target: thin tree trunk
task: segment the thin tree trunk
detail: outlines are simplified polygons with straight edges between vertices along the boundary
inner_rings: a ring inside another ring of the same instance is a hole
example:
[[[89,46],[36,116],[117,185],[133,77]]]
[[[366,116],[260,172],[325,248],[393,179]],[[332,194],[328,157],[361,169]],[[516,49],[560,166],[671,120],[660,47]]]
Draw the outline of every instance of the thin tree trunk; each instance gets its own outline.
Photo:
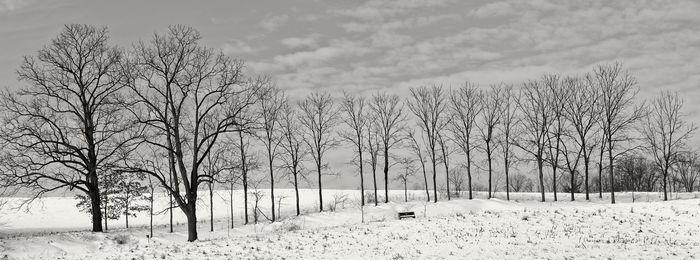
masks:
[[[364,187],[363,162],[362,151],[361,146],[362,145],[358,146],[359,160],[359,164],[361,187],[361,206],[364,206],[365,204],[365,196]]]
[[[300,206],[299,195],[298,182],[298,178],[297,173],[295,168],[294,172],[295,171],[293,175],[294,175],[294,184],[296,203],[296,213],[298,217],[300,214]]]
[[[323,210],[323,200],[322,189],[322,185],[321,166],[322,168],[321,162],[321,158],[320,149],[319,152],[317,154],[318,158],[317,167],[318,177],[319,197],[319,212],[322,212]]]
[[[545,198],[544,182],[543,177],[543,165],[542,158],[538,158],[538,165],[539,177],[540,187],[541,197],[541,201],[544,202],[546,201]]]
[[[404,184],[404,188],[405,202],[407,202],[407,182],[405,179]]]
[[[467,171],[468,179],[469,195],[469,199],[472,200],[473,198],[472,184],[471,165],[471,159],[469,151],[467,153]]]
[[[388,147],[387,149],[385,144],[384,155],[384,170],[385,190],[385,203],[389,203],[388,189],[389,191],[388,182],[389,158],[388,151]]]
[[[210,181],[209,186],[209,193],[210,211],[210,232],[212,232],[214,231],[214,227],[213,208],[214,208],[213,201],[213,185]]]
[[[584,162],[585,180],[585,196],[587,201],[590,200],[589,197],[589,161],[588,156],[584,149]]]
[[[492,162],[490,144],[491,143],[487,142],[487,150],[488,170],[489,171],[488,178],[488,197],[489,199],[492,198]]]
[[[130,189],[128,183],[126,187],[125,202],[125,223],[127,230],[129,227],[129,199]]]
[[[608,143],[609,150],[608,148],[609,165],[610,177],[611,198],[611,203],[615,205],[615,193],[614,174],[613,164],[612,145],[610,140]]]
[[[152,185],[151,188],[150,204],[149,213],[149,224],[150,236],[152,239],[153,235],[153,213],[154,195],[154,189]],[[150,179],[149,180],[150,182]]]
[[[575,200],[574,193],[574,182],[575,174],[575,170],[572,170],[570,173],[571,177],[571,181],[570,179],[571,185],[570,189],[571,197],[571,201],[573,201]]]
[[[436,160],[434,159],[432,159],[433,180],[434,196],[434,203],[437,203],[438,197],[437,193],[436,178]],[[433,149],[433,156],[435,152]]]
[[[169,228],[170,228],[169,232],[172,233],[173,233],[173,197],[172,193],[168,192],[169,196]],[[172,187],[173,181],[173,172],[171,168],[170,171],[170,178],[169,183],[170,181],[170,187]]]
[[[376,175],[376,163],[372,168],[373,174],[374,192],[374,198],[375,206],[378,206],[378,197]]]
[[[509,200],[509,192],[510,188],[509,183],[509,162],[507,152],[506,153],[504,159],[504,168],[506,180],[506,199]]]
[[[427,201],[430,201],[430,197],[427,175],[425,164],[422,160],[421,165],[422,169],[424,178],[425,188],[427,199]],[[421,160],[423,159],[421,158],[420,158]]]
[[[231,224],[231,229],[235,228],[234,227],[234,215],[233,200],[234,196],[233,195],[234,191],[234,187],[233,180],[230,184],[230,206]]]
[[[239,131],[240,149],[241,162],[242,174],[242,178],[244,197],[244,223],[246,226],[249,222],[248,211],[248,192],[247,171],[246,158],[244,142],[243,137],[243,133]]]
[[[274,188],[274,184],[275,180],[274,179],[273,164],[271,151],[268,151],[269,160],[270,178],[270,188],[271,194],[270,192],[271,202],[271,222],[275,222],[276,218],[275,211],[275,201]]]
[[[104,198],[104,229],[105,231],[109,230],[108,227],[108,220],[109,216],[108,207],[108,197],[105,193]]]

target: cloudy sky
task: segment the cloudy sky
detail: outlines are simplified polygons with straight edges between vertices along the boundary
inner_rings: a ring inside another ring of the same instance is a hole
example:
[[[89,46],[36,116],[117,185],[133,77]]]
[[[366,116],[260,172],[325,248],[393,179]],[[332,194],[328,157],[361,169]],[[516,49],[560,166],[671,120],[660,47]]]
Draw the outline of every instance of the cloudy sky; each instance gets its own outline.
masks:
[[[109,26],[114,44],[126,46],[140,39],[148,39],[154,31],[163,31],[170,24],[187,24],[199,29],[207,46],[221,48],[228,54],[246,59],[250,72],[272,74],[280,87],[288,89],[293,97],[314,89],[341,90],[364,92],[381,89],[404,94],[408,88],[426,84],[458,85],[465,80],[471,80],[484,86],[501,81],[516,84],[545,72],[578,73],[589,71],[594,64],[620,60],[638,79],[642,99],[667,89],[680,91],[686,99],[687,111],[695,122],[700,122],[700,49],[700,1],[687,0],[667,1],[557,1],[535,0],[528,1],[388,0],[368,0],[203,1],[161,0],[139,1],[37,0],[0,0],[0,86],[17,86],[15,71],[23,55],[32,54],[57,34],[65,23],[87,23]]]

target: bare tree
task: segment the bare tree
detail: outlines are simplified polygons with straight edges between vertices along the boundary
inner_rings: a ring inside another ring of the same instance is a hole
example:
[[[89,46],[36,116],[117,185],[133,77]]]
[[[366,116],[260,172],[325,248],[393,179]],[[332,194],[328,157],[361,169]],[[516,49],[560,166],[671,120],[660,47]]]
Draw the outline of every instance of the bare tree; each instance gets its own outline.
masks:
[[[686,152],[679,153],[675,169],[677,173],[677,181],[681,183],[684,188],[686,192],[694,192],[696,185],[700,179],[700,157],[697,151],[684,151]]]
[[[422,171],[424,179],[424,184],[427,200],[430,201],[430,197],[428,181],[427,177],[426,164],[426,159],[427,159],[422,146],[421,143],[425,144],[425,139],[421,138],[422,143],[417,140],[415,132],[411,129],[406,131],[406,135],[408,140],[410,141],[408,146],[411,150],[416,156],[421,166]]]
[[[327,168],[323,161],[323,157],[327,151],[337,146],[338,142],[332,131],[338,120],[338,115],[337,110],[329,93],[314,92],[299,104],[301,111],[300,120],[302,125],[307,131],[307,135],[304,139],[310,149],[311,155],[316,165],[319,193],[319,211],[323,211],[322,178],[322,168]]]
[[[82,192],[89,198],[92,218],[92,232],[102,232],[102,210],[99,180],[101,174],[114,169],[136,146],[140,133],[124,108],[128,105],[123,98],[124,93],[123,80],[119,70],[123,55],[121,51],[109,45],[108,30],[104,27],[72,24],[66,25],[56,38],[39,50],[36,56],[25,56],[20,67],[17,71],[19,80],[28,84],[14,91],[3,91],[0,98],[0,109],[2,113],[2,125],[0,129],[0,143],[3,147],[1,169],[3,187],[25,189],[34,194],[28,202],[49,192],[66,188]]]
[[[548,89],[539,81],[533,80],[525,83],[522,89],[522,98],[518,101],[518,105],[523,117],[523,127],[528,130],[523,132],[522,139],[515,144],[525,152],[532,156],[537,165],[539,177],[539,188],[541,195],[541,201],[545,201],[543,168],[545,160],[545,150],[548,144],[547,135],[552,123],[552,112],[548,97]]]
[[[423,86],[410,89],[411,98],[408,104],[409,108],[417,118],[419,126],[421,127],[426,139],[428,155],[432,164],[434,200],[435,204],[438,198],[437,193],[437,189],[436,178],[437,174],[436,170],[437,162],[436,146],[438,145],[438,133],[444,129],[448,121],[446,119],[447,107],[446,96],[442,86],[434,85],[430,87]]]
[[[510,180],[509,171],[516,157],[513,147],[519,137],[519,128],[520,120],[517,107],[517,103],[520,97],[519,93],[515,93],[512,85],[506,85],[502,91],[502,98],[503,100],[501,108],[501,136],[498,141],[500,145],[504,162],[504,168],[506,187],[506,199],[510,200]]]
[[[398,175],[395,178],[400,181],[403,185],[404,186],[404,190],[405,202],[409,201],[408,200],[407,191],[407,184],[409,180],[409,178],[415,174],[415,168],[414,161],[412,158],[408,157],[403,157],[398,161],[401,165],[402,171],[400,171]]]
[[[224,134],[241,131],[253,123],[251,119],[241,117],[242,113],[258,101],[262,93],[265,80],[257,80],[245,81],[242,74],[243,62],[226,56],[222,52],[199,45],[200,36],[198,32],[192,28],[183,26],[170,26],[166,34],[156,34],[150,43],[140,43],[135,45],[132,59],[125,69],[125,74],[129,76],[128,85],[137,104],[132,108],[133,114],[148,131],[151,136],[144,141],[146,145],[156,147],[167,152],[170,165],[173,171],[173,184],[169,185],[167,176],[145,169],[139,169],[138,165],[133,165],[129,170],[147,172],[157,179],[173,195],[174,199],[187,218],[188,226],[188,241],[197,241],[196,212],[197,192],[200,184],[213,181],[213,177],[202,172],[201,167],[212,149]]]
[[[573,127],[575,131],[571,138],[580,149],[582,155],[584,170],[584,183],[586,200],[589,200],[589,168],[593,151],[598,144],[594,139],[598,131],[597,124],[599,116],[599,103],[600,99],[599,90],[591,80],[591,76],[587,76],[585,81],[580,78],[568,78],[564,80],[564,86],[567,90],[569,97],[569,101],[565,103],[564,110],[564,115]]]
[[[388,174],[390,166],[389,159],[391,149],[402,141],[402,137],[401,133],[405,127],[406,118],[403,112],[403,107],[400,103],[400,98],[396,95],[390,95],[385,92],[384,92],[373,95],[370,107],[372,112],[373,118],[377,124],[373,129],[378,132],[378,137],[380,138],[384,161],[384,168],[383,168],[385,184],[385,203],[388,203],[389,199],[388,193],[389,187],[388,185],[389,181]]]
[[[472,178],[471,169],[472,159],[471,155],[473,150],[476,146],[474,145],[472,132],[476,125],[476,118],[481,112],[483,108],[481,104],[482,95],[475,84],[467,82],[460,89],[451,91],[449,96],[450,102],[450,109],[452,116],[449,129],[452,133],[456,144],[466,156],[466,166],[468,181],[469,199],[473,199],[472,190]]]
[[[341,137],[353,144],[359,160],[357,164],[359,168],[361,193],[361,206],[364,206],[365,201],[364,182],[364,170],[363,149],[365,146],[364,138],[366,137],[365,132],[369,130],[367,123],[367,113],[365,110],[365,97],[357,97],[344,92],[344,98],[341,104],[341,109],[345,115],[343,118],[344,123],[349,127],[349,131],[341,131]]]
[[[600,65],[594,68],[593,79],[600,91],[601,95],[601,116],[600,120],[606,145],[607,155],[608,153],[611,196],[611,203],[615,204],[614,157],[613,151],[620,148],[621,143],[626,142],[631,140],[627,133],[634,123],[641,118],[643,114],[641,109],[635,106],[634,101],[638,91],[634,77],[627,71],[623,69],[621,63],[612,63],[614,64]]]
[[[280,135],[279,126],[283,111],[282,110],[287,100],[284,92],[275,86],[269,86],[269,90],[266,91],[266,95],[262,97],[258,105],[259,118],[261,121],[262,135],[258,137],[264,145],[268,161],[268,165],[270,180],[271,217],[272,222],[276,221],[275,206],[275,198],[274,187],[275,181],[274,166],[274,162],[279,156],[279,147],[284,138]]]
[[[547,97],[550,104],[552,124],[547,133],[547,150],[546,148],[547,161],[552,168],[552,185],[554,198],[554,202],[558,200],[557,193],[557,187],[558,183],[557,178],[557,171],[561,166],[560,161],[562,137],[564,133],[566,121],[564,117],[564,108],[567,102],[567,94],[562,86],[562,80],[559,75],[553,74],[547,74],[542,77],[542,82],[546,89],[548,94]]]
[[[303,167],[303,163],[306,159],[308,152],[303,140],[304,136],[301,130],[301,126],[298,122],[298,110],[287,103],[283,108],[284,110],[282,114],[281,129],[283,138],[282,147],[284,155],[282,158],[283,166],[288,172],[295,190],[295,197],[296,213],[298,217],[300,214],[299,185],[299,178],[305,178],[305,171]]]
[[[444,133],[438,131],[438,142],[440,146],[441,155],[440,159],[444,164],[446,176],[446,191],[448,200],[452,199],[451,198],[450,187],[450,179],[451,181],[450,174],[450,156],[454,151],[448,145],[449,139],[446,137],[444,137]]]
[[[379,156],[380,149],[380,145],[381,141],[379,136],[379,132],[370,125],[368,125],[369,128],[367,132],[368,137],[367,140],[367,145],[368,151],[370,158],[370,164],[372,172],[373,184],[374,191],[373,193],[375,206],[378,206],[377,182],[376,178],[376,174]],[[371,122],[375,121],[374,117],[370,115],[370,120]]]
[[[645,118],[641,131],[646,144],[646,149],[652,157],[662,174],[664,201],[668,200],[668,193],[667,186],[669,173],[680,158],[682,153],[686,147],[686,143],[692,136],[697,127],[685,120],[686,115],[681,111],[684,103],[683,99],[676,93],[672,93],[669,91],[663,91],[660,96],[654,99],[651,103],[651,111]]]
[[[482,140],[484,141],[488,167],[488,198],[490,199],[493,193],[492,190],[493,185],[492,182],[492,158],[495,147],[495,133],[502,120],[501,106],[503,105],[502,94],[502,89],[501,85],[492,85],[489,91],[482,96],[482,124],[477,125],[480,131]]]

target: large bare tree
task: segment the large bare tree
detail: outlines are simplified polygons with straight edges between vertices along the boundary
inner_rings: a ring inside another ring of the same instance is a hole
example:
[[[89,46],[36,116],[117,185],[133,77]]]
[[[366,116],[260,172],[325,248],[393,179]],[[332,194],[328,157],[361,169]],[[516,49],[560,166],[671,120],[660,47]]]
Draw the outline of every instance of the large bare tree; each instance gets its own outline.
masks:
[[[383,168],[385,184],[385,203],[388,203],[389,199],[388,193],[389,187],[389,169],[391,165],[389,161],[391,149],[400,143],[403,137],[401,133],[405,126],[406,117],[403,112],[403,107],[398,96],[388,94],[385,92],[374,94],[370,106],[375,124],[372,128],[376,131],[381,142],[382,154],[384,159]]]
[[[449,96],[450,106],[450,112],[452,116],[449,129],[452,133],[454,142],[466,156],[466,165],[468,181],[469,199],[473,199],[472,190],[472,176],[471,172],[472,156],[472,152],[476,147],[474,140],[473,131],[476,127],[477,117],[481,112],[483,108],[481,102],[482,94],[476,85],[467,81],[463,86],[458,89],[451,91]]]
[[[303,140],[304,136],[299,122],[298,121],[298,110],[287,102],[283,108],[281,124],[281,128],[283,139],[282,145],[283,153],[282,159],[283,165],[291,179],[295,192],[295,203],[297,216],[300,215],[299,182],[300,177],[306,179],[306,172],[303,167],[303,163],[307,158],[308,154],[308,150]]]
[[[484,93],[482,100],[481,123],[476,126],[480,130],[481,138],[485,145],[484,149],[486,153],[488,172],[488,198],[491,198],[493,194],[492,190],[493,188],[492,180],[493,166],[492,168],[493,153],[495,149],[495,135],[498,127],[501,123],[502,118],[501,107],[503,105],[502,94],[502,89],[501,85],[492,85],[488,92]]]
[[[2,91],[0,106],[2,117],[2,125],[0,129],[0,143],[3,147],[1,159],[2,185],[11,189],[26,189],[28,193],[33,193],[32,200],[49,192],[64,189],[77,190],[87,195],[92,219],[92,232],[102,232],[102,210],[99,181],[103,175],[113,171],[135,148],[140,134],[125,108],[129,105],[124,99],[124,79],[119,72],[124,53],[109,44],[108,30],[104,27],[72,24],[66,25],[56,38],[39,50],[36,56],[25,56],[20,67],[17,71],[19,80],[27,84],[15,90]]]
[[[304,139],[308,146],[316,167],[318,180],[319,198],[319,211],[323,211],[322,176],[322,169],[328,167],[323,160],[323,156],[331,149],[338,145],[338,140],[333,134],[333,129],[339,120],[338,115],[338,111],[330,94],[325,92],[313,92],[304,100],[298,104],[301,110],[300,119],[302,125],[308,134]]]
[[[440,131],[443,131],[448,122],[446,118],[448,111],[448,105],[445,92],[442,86],[434,85],[431,87],[423,86],[410,89],[411,97],[408,102],[409,108],[418,120],[418,124],[426,138],[427,148],[429,158],[432,164],[434,203],[438,201],[436,180],[437,174],[436,170],[437,166],[437,153],[436,149],[438,144],[438,135]]]
[[[365,134],[368,130],[367,113],[365,110],[366,105],[364,97],[351,95],[346,92],[341,103],[341,109],[344,114],[343,121],[349,128],[345,131],[341,131],[340,136],[352,144],[357,154],[357,164],[359,168],[361,195],[361,206],[364,206],[365,202],[364,181],[364,166],[363,149],[365,146],[364,138],[366,138]]]
[[[279,147],[283,139],[279,131],[282,114],[282,110],[286,103],[287,99],[283,91],[276,86],[270,85],[268,90],[264,92],[267,94],[262,97],[258,103],[259,120],[261,121],[262,134],[258,136],[263,143],[268,161],[268,165],[270,180],[271,217],[272,222],[276,221],[275,206],[275,186],[274,162],[279,156],[280,151]]]
[[[565,103],[564,110],[564,115],[567,120],[573,126],[574,132],[571,137],[579,148],[583,159],[584,175],[584,185],[586,201],[590,199],[589,195],[590,191],[589,184],[589,169],[592,155],[595,148],[599,143],[594,140],[599,131],[597,122],[599,117],[599,105],[600,99],[599,90],[592,81],[590,76],[586,76],[585,80],[581,78],[568,78],[564,80],[564,86],[569,94],[569,101]]]
[[[642,109],[635,105],[634,101],[638,92],[637,83],[635,79],[628,71],[624,70],[621,63],[613,63],[595,66],[593,74],[593,80],[600,90],[601,100],[600,122],[606,144],[610,181],[611,203],[615,204],[614,157],[628,150],[621,148],[621,145],[632,140],[628,133],[633,124],[640,119],[643,115]],[[617,148],[619,154],[613,154]]]
[[[681,153],[688,149],[686,143],[691,137],[696,128],[696,126],[686,120],[687,115],[682,112],[684,103],[683,99],[677,93],[673,93],[669,91],[664,91],[651,102],[651,109],[645,119],[641,129],[642,134],[645,141],[645,148],[652,157],[662,174],[664,201],[668,200],[668,191],[667,187],[669,173],[678,162],[681,157]]]
[[[543,84],[547,90],[548,95],[547,96],[550,104],[552,124],[547,134],[547,150],[546,148],[547,161],[552,168],[552,185],[554,201],[558,201],[557,190],[558,183],[557,178],[557,172],[560,167],[561,169],[561,147],[562,139],[567,123],[564,117],[564,108],[567,102],[567,94],[562,86],[562,78],[556,74],[545,74],[542,79]]]
[[[545,191],[543,175],[543,168],[545,161],[545,150],[548,144],[547,135],[552,123],[552,112],[550,103],[548,97],[548,90],[540,80],[532,80],[525,83],[522,89],[522,95],[517,104],[523,117],[522,120],[524,129],[522,137],[516,145],[528,154],[532,156],[537,165],[539,181],[539,188],[541,195],[541,201],[545,202]]]
[[[169,27],[167,32],[163,34],[156,33],[150,43],[141,42],[135,45],[130,62],[124,67],[129,79],[128,85],[136,105],[132,107],[133,115],[148,129],[150,136],[145,141],[146,145],[156,147],[167,152],[170,166],[173,171],[173,184],[168,183],[168,177],[156,172],[141,168],[134,164],[129,170],[147,172],[157,179],[173,196],[176,203],[187,217],[188,233],[188,242],[197,240],[197,222],[196,207],[199,185],[213,181],[214,176],[202,172],[202,165],[213,148],[225,134],[244,130],[252,123],[252,119],[240,116],[258,101],[267,82],[263,80],[243,80],[243,62],[224,55],[221,51],[199,45],[200,34],[192,28],[178,25]]]
[[[519,137],[520,126],[520,119],[517,107],[517,103],[520,97],[519,92],[515,92],[512,85],[503,86],[502,97],[503,102],[501,106],[501,134],[498,139],[502,153],[504,166],[504,170],[506,181],[506,199],[509,200],[510,186],[510,179],[509,172],[511,167],[516,159],[516,155],[513,148]]]

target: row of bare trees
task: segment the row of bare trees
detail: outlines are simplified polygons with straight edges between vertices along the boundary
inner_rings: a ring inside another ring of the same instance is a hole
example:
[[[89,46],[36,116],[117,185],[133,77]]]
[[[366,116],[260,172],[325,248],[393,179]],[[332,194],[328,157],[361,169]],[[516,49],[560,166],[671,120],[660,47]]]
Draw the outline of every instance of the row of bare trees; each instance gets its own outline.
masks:
[[[67,189],[83,192],[89,205],[94,231],[102,231],[104,180],[118,176],[138,176],[144,184],[147,178],[152,194],[155,185],[164,189],[170,198],[170,208],[179,208],[187,218],[189,242],[197,239],[197,204],[200,188],[207,186],[211,205],[215,183],[229,188],[232,216],[234,187],[242,184],[244,223],[249,223],[250,213],[257,222],[261,196],[257,186],[263,181],[268,182],[271,209],[268,220],[276,221],[282,197],[275,196],[275,183],[289,181],[295,189],[296,214],[301,215],[299,187],[314,172],[318,190],[319,212],[324,210],[323,177],[334,173],[329,166],[328,153],[342,145],[353,147],[352,163],[358,167],[362,206],[371,198],[365,198],[365,165],[371,170],[374,202],[378,206],[377,167],[382,166],[385,203],[389,202],[390,179],[402,182],[405,193],[418,161],[427,199],[437,202],[438,198],[438,167],[444,168],[447,200],[451,199],[451,188],[462,190],[461,176],[455,175],[456,161],[463,161],[467,174],[468,198],[473,198],[473,169],[485,164],[488,177],[488,198],[495,192],[496,161],[500,157],[506,184],[506,195],[509,200],[511,188],[518,190],[529,185],[518,173],[511,183],[510,171],[519,162],[534,162],[537,167],[541,200],[545,200],[544,167],[551,167],[554,197],[557,201],[557,176],[568,171],[572,201],[583,168],[585,194],[589,200],[589,173],[594,154],[598,155],[598,187],[602,195],[603,166],[607,165],[612,203],[614,203],[616,160],[634,151],[646,151],[661,171],[665,194],[668,175],[680,168],[687,142],[696,128],[684,119],[682,98],[668,91],[652,101],[649,111],[637,103],[636,80],[618,63],[598,66],[590,73],[580,76],[548,74],[520,85],[495,84],[484,90],[472,82],[450,90],[438,85],[411,88],[407,97],[378,91],[369,97],[348,93],[339,98],[319,90],[294,102],[270,77],[246,75],[242,61],[200,44],[201,37],[196,30],[185,26],[170,26],[165,33],[156,33],[151,40],[138,42],[126,50],[109,45],[108,29],[87,25],[67,25],[61,33],[34,56],[27,56],[18,71],[19,79],[26,85],[18,89],[2,91],[0,107],[3,111],[1,184],[7,190],[23,189],[37,197],[56,190]],[[258,170],[267,172],[265,178],[257,179],[250,173]],[[253,196],[256,207],[249,213],[249,194]],[[265,156],[256,156],[256,149],[261,147]],[[396,173],[390,171],[395,165],[402,165]]]

